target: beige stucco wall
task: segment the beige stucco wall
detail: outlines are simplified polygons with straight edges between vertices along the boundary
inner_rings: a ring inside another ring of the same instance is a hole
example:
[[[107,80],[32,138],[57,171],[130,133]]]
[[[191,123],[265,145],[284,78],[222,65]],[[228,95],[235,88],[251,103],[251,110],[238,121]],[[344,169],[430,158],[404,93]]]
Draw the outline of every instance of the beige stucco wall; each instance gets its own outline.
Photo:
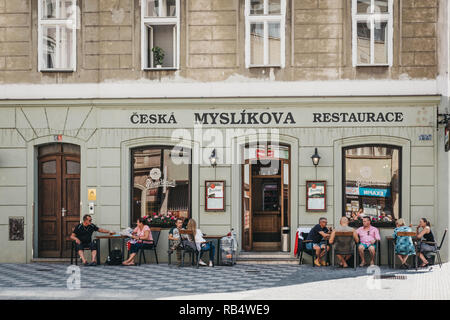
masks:
[[[33,237],[36,241],[36,225],[33,221],[33,204],[36,200],[35,146],[53,141],[53,134],[63,134],[63,142],[75,143],[81,146],[82,177],[81,184],[82,212],[88,212],[87,188],[97,188],[97,194],[94,221],[103,227],[117,231],[129,225],[129,152],[131,147],[148,145],[175,144],[180,140],[171,140],[175,127],[162,128],[133,126],[123,115],[139,110],[150,112],[161,107],[151,103],[137,107],[119,103],[120,109],[103,103],[88,106],[89,102],[67,101],[59,106],[47,107],[43,101],[33,107],[21,105],[0,108],[0,238],[2,245],[0,262],[28,262],[32,259]],[[433,124],[436,104],[432,99],[427,102],[417,102],[415,108],[410,102],[403,106],[404,110],[413,110],[427,106],[431,116],[429,123],[417,118],[419,125],[405,126],[372,125],[340,127],[333,125],[317,127],[284,126],[279,128],[280,142],[290,143],[292,155],[291,172],[292,176],[291,197],[291,250],[293,250],[295,230],[298,226],[313,226],[320,216],[326,216],[331,224],[337,224],[341,214],[341,146],[364,143],[384,143],[398,145],[403,148],[402,203],[402,217],[415,225],[420,217],[427,217],[436,226],[446,222],[446,213],[441,211],[438,204],[442,195],[437,186],[437,134]],[[222,162],[237,149],[225,141],[214,143],[220,161],[216,169],[210,166],[207,159],[213,147],[208,142],[199,149],[206,157],[206,162],[192,165],[192,217],[197,219],[202,230],[208,234],[226,234],[232,227],[240,234],[241,227],[240,198],[240,165]],[[315,179],[327,181],[327,213],[307,213],[305,202],[305,181]],[[219,213],[210,213],[204,211],[204,192],[205,180],[226,180],[226,211]],[[25,216],[26,241],[8,241],[8,220],[9,216]],[[365,104],[353,105],[349,100],[348,104],[341,104],[340,110],[370,110],[379,98],[373,98]],[[310,158],[316,146],[322,158],[319,166],[315,169]],[[272,99],[260,100],[260,105],[271,105],[273,110],[283,111],[284,105],[275,107]],[[190,105],[178,104],[170,109],[192,112]],[[328,105],[317,99],[315,111],[327,110]],[[381,105],[390,105],[394,108],[403,105],[397,101],[390,103],[385,99]],[[228,106],[238,108],[246,104],[246,99]],[[187,135],[181,141],[188,146],[193,144]],[[431,140],[420,140],[419,135],[431,135]],[[116,121],[123,118],[124,125],[111,126]],[[391,233],[393,229],[383,229],[383,237]],[[225,128],[215,128],[226,138]],[[300,109],[311,104],[296,103]],[[102,247],[102,256],[107,252],[106,243]],[[239,145],[246,134],[234,141]],[[190,135],[194,137],[193,128],[187,128]],[[167,255],[162,252],[160,257],[162,262]],[[292,107],[292,103],[285,102],[287,106]],[[438,227],[438,238],[442,228]]]
[[[438,0],[416,1],[411,0],[394,1],[393,67],[352,67],[351,22],[350,0],[287,0],[286,27],[285,68],[245,68],[245,35],[244,0],[181,0],[180,57],[180,69],[176,71],[141,71],[140,52],[140,11],[139,0],[77,0],[81,11],[81,27],[77,32],[77,72],[37,72],[37,0],[0,0],[0,83],[87,83],[120,80],[186,78],[201,81],[219,81],[235,76],[291,81],[300,80],[357,79],[388,79],[423,78],[434,79],[438,75],[437,42]]]

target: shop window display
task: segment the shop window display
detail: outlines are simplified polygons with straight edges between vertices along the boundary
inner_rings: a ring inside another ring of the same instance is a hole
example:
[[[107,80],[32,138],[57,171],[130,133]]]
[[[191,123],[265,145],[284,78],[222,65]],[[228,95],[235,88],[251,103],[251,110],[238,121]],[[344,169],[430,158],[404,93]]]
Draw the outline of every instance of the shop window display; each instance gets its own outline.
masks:
[[[344,205],[343,212],[350,220],[352,225],[356,226],[360,224],[363,217],[367,216],[371,218],[372,224],[382,226],[394,226],[396,220],[401,217],[401,190],[400,177],[401,169],[400,165],[401,161],[401,149],[393,146],[379,145],[365,145],[345,148],[343,151],[344,185]]]
[[[142,217],[147,218],[151,226],[170,227],[174,222],[177,217],[186,218],[190,217],[190,196],[191,192],[190,173],[191,167],[190,154],[190,150],[182,149],[178,150],[171,147],[145,147],[132,150],[132,169],[133,185],[131,223],[133,224],[138,218]]]

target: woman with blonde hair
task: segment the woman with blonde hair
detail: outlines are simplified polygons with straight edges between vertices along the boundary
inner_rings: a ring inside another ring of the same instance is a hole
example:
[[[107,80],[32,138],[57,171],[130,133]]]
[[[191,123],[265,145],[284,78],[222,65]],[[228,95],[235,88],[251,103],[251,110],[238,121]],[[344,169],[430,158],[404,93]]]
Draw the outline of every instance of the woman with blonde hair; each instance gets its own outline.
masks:
[[[409,268],[407,261],[409,255],[415,255],[415,248],[411,236],[398,236],[398,232],[412,232],[411,228],[405,225],[404,219],[398,219],[396,222],[396,227],[393,235],[395,243],[395,252],[402,263],[400,268],[405,269]]]
[[[209,266],[213,268],[213,262],[215,251],[215,247],[212,242],[207,242],[203,237],[203,233],[197,227],[196,221],[194,219],[190,219],[187,225],[187,230],[192,232],[193,237],[198,251],[201,252],[199,264],[205,266],[206,266],[206,262],[205,264],[201,259],[201,257],[205,251],[209,251]]]

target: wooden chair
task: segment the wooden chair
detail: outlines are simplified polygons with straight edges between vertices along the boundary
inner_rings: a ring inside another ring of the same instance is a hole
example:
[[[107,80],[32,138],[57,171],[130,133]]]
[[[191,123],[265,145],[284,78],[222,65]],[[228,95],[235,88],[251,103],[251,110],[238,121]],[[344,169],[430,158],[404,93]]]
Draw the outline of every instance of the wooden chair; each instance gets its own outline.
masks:
[[[376,240],[375,246],[376,244],[375,253],[375,261],[379,267],[380,266],[381,266],[380,248],[380,240]],[[361,259],[358,253],[358,257],[357,262],[359,266]],[[368,249],[364,249],[364,254],[370,250]],[[360,243],[359,244],[358,242],[357,247],[359,247]]]
[[[353,237],[353,232],[351,231],[349,232],[335,232],[335,236],[332,246],[331,244],[332,250],[332,264],[334,267],[335,263],[335,258],[336,254],[343,255],[353,255],[353,258],[354,270],[356,270],[356,266],[357,254],[356,244]],[[352,247],[353,248],[348,251],[342,251],[336,250],[335,246],[338,238],[340,243],[341,242],[342,242],[350,247]]]
[[[159,238],[160,234],[161,228],[151,228],[153,243],[145,244],[143,246],[138,252],[139,256],[139,260],[138,265],[141,265],[141,259],[143,256],[144,262],[145,263],[146,263],[145,254],[144,250],[153,250],[155,255],[156,262],[158,265],[158,262],[157,251],[156,251]]]
[[[397,237],[415,237],[417,234],[414,232],[398,232],[397,235]],[[394,254],[393,261],[393,268],[395,269],[396,262],[396,258],[395,247],[396,242],[394,239],[393,244],[394,248],[393,250]],[[415,252],[416,250],[414,261],[415,269],[417,270],[418,263],[417,259],[418,257],[417,252],[417,248],[415,244]]]

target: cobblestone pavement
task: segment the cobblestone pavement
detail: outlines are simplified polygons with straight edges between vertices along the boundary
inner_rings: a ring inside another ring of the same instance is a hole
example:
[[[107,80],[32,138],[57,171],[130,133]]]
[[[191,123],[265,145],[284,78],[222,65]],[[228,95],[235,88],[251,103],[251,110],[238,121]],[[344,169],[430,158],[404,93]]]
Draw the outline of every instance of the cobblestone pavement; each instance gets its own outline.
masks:
[[[450,263],[444,264],[442,270],[437,266],[430,269],[412,270],[394,270],[383,267],[375,274],[368,268],[346,269],[339,269],[332,267],[313,268],[309,265],[236,265],[232,267],[223,266],[194,268],[151,264],[133,267],[113,266],[80,267],[80,290],[69,290],[67,281],[72,275],[67,272],[69,265],[57,264],[36,264],[0,264],[0,299],[155,299],[159,298],[174,299],[342,299],[346,298],[367,299],[450,299]]]

